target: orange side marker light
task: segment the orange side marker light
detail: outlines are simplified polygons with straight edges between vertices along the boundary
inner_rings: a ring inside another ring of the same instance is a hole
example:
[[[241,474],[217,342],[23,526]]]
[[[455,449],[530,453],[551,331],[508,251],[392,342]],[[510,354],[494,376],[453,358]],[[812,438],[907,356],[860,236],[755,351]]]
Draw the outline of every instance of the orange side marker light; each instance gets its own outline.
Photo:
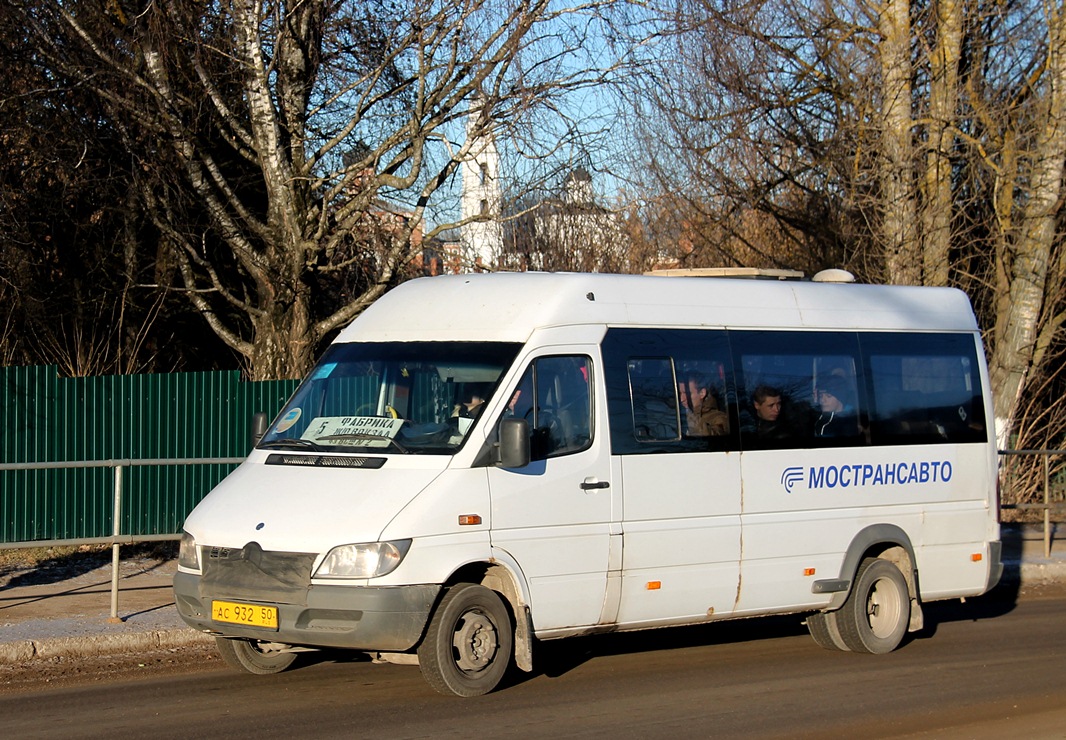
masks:
[[[480,525],[482,522],[482,517],[477,514],[469,514],[465,515],[459,515],[458,520],[459,525],[463,526],[472,525]]]

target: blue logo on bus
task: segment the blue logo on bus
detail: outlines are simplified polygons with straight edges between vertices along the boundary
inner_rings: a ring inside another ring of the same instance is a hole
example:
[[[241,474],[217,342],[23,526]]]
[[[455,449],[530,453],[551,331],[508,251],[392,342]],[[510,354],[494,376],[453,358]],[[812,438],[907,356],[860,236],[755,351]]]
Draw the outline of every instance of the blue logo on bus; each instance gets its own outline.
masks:
[[[940,461],[902,462],[882,464],[851,464],[816,466],[791,466],[784,469],[781,475],[780,482],[786,493],[791,494],[798,485],[804,484],[807,490],[896,485],[922,485],[950,482],[954,468],[949,460]]]
[[[782,473],[781,478],[781,483],[787,493],[791,494],[794,486],[805,478],[804,468],[799,466],[787,467]]]

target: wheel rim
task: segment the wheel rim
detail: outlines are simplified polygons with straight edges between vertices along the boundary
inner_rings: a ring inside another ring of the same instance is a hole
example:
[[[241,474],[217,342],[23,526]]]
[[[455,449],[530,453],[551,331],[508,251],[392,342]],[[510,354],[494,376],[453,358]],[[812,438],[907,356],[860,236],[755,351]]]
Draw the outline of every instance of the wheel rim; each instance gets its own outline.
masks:
[[[457,623],[452,642],[456,665],[460,670],[470,673],[482,671],[492,664],[499,647],[498,637],[495,625],[488,616],[479,612],[470,611],[464,614]]]
[[[866,610],[868,623],[873,634],[879,638],[886,638],[892,635],[898,627],[903,609],[902,596],[892,581],[887,579],[878,579],[870,590],[867,600]]]

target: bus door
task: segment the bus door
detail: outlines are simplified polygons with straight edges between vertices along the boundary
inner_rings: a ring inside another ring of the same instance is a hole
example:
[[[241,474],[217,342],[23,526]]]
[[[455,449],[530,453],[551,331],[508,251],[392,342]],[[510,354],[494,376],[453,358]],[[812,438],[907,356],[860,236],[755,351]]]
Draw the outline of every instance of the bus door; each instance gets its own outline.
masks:
[[[597,348],[587,347],[587,354],[545,355],[532,360],[516,387],[509,390],[510,398],[505,413],[530,421],[532,461],[522,469],[488,468],[492,505],[492,545],[509,553],[517,561],[528,581],[535,630],[557,630],[599,624],[605,613],[613,617],[614,608],[605,608],[612,536],[619,537],[613,522],[619,490],[613,486],[606,435],[597,433],[594,370],[591,359]]]

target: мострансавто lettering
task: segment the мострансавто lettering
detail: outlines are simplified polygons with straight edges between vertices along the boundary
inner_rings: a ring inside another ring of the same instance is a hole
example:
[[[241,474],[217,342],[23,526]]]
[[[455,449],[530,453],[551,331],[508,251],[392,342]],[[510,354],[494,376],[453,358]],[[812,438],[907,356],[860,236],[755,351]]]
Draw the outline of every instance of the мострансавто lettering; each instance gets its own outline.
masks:
[[[948,482],[952,476],[952,466],[950,461],[903,462],[882,464],[833,465],[808,468],[807,487],[811,489],[859,486],[900,485]]]

